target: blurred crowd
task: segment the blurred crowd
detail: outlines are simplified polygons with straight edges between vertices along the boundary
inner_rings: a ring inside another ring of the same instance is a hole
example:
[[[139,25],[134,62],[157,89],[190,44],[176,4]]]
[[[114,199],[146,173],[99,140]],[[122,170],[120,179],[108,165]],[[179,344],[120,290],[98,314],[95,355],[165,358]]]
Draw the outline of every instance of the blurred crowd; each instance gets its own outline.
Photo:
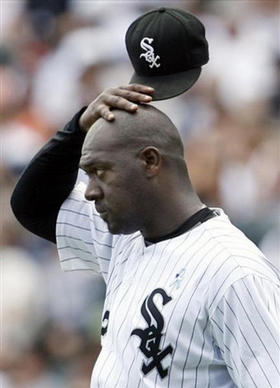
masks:
[[[208,0],[170,1],[141,1],[21,0],[17,1],[1,0],[0,72],[1,82],[0,115],[1,154],[0,169],[1,200],[0,235],[1,254],[0,263],[0,386],[4,388],[88,388],[92,368],[100,348],[100,319],[104,294],[104,283],[99,277],[80,273],[62,273],[59,267],[55,246],[27,232],[17,223],[9,207],[10,194],[20,173],[37,150],[83,106],[87,104],[105,88],[127,84],[133,72],[125,48],[124,35],[131,22],[141,14],[160,5],[179,7],[196,14],[205,24],[210,50],[210,61],[203,69],[200,79],[192,89],[180,97],[153,104],[168,114],[180,130],[185,144],[186,158],[193,183],[203,201],[211,206],[222,207],[236,224],[264,251],[275,266],[279,266],[280,172],[279,165],[280,81],[279,0],[255,1]]]

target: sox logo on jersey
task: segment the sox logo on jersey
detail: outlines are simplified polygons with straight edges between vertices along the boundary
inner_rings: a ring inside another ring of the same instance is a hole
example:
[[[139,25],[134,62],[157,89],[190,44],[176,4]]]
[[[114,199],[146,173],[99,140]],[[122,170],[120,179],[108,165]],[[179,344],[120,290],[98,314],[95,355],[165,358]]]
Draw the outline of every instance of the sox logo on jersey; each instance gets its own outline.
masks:
[[[141,314],[146,321],[148,326],[146,329],[136,328],[131,332],[131,336],[135,335],[140,337],[141,342],[139,347],[143,354],[148,360],[146,364],[143,360],[142,371],[145,375],[155,368],[156,368],[161,378],[167,377],[168,372],[168,368],[163,369],[161,362],[168,354],[172,354],[173,348],[170,344],[163,349],[160,348],[160,345],[162,337],[162,332],[164,325],[164,319],[154,302],[154,297],[161,294],[163,307],[167,303],[171,301],[172,298],[168,296],[164,290],[160,288],[156,288],[149,296],[147,296],[142,305],[141,310]]]

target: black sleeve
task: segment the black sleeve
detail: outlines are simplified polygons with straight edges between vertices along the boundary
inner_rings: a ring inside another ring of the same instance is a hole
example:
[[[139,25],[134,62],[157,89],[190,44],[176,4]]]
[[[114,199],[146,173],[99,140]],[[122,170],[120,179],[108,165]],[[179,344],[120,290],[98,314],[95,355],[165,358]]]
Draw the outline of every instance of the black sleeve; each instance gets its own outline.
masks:
[[[19,222],[27,229],[37,235],[55,243],[56,239],[55,233],[57,216],[61,205],[73,188],[77,177],[79,160],[81,155],[81,148],[86,134],[79,129],[78,122],[79,118],[86,108],[86,106],[78,112],[63,130],[58,131],[54,137],[36,154],[22,174],[13,192],[11,199],[11,206],[14,213]]]

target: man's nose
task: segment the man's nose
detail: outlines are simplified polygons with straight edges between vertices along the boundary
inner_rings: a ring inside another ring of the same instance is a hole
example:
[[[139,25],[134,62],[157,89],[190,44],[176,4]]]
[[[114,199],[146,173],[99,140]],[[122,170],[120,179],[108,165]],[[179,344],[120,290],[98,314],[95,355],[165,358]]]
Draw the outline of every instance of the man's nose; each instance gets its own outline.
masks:
[[[84,195],[85,197],[88,201],[93,201],[102,198],[103,194],[103,193],[101,189],[95,182],[91,180],[88,184]]]

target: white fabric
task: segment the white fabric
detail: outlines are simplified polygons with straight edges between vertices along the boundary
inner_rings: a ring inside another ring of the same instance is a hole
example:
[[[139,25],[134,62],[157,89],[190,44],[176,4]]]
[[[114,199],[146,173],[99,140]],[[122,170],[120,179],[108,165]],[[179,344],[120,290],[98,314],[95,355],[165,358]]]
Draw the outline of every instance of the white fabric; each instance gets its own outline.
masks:
[[[62,269],[70,271],[83,270],[100,272],[104,278],[107,286],[104,309],[102,349],[92,375],[91,388],[195,387],[199,388],[258,387],[279,387],[279,300],[276,295],[279,290],[279,283],[276,275],[269,263],[255,245],[240,231],[231,224],[225,214],[219,209],[219,215],[181,235],[146,247],[141,234],[113,236],[108,231],[105,223],[98,215],[93,204],[83,198],[84,189],[81,185],[75,189],[61,207],[57,224],[57,243]]]

